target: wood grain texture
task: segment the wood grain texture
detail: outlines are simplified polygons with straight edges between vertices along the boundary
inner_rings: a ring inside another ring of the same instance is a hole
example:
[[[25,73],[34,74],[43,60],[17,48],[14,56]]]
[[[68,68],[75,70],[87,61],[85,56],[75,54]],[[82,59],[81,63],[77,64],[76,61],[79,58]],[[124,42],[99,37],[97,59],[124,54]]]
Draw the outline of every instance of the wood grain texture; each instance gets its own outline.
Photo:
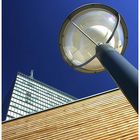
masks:
[[[89,98],[60,107],[56,108],[43,112],[29,116],[15,120],[3,123],[2,126],[2,136],[3,140],[138,140],[138,116],[137,114],[120,90],[116,90],[109,93],[104,93],[104,94]]]

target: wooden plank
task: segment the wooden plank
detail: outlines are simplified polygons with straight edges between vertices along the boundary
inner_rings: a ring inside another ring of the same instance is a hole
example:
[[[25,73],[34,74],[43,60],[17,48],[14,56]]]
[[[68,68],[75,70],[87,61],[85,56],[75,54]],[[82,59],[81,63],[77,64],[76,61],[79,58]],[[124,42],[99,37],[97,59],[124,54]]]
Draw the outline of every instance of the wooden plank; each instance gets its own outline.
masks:
[[[43,140],[97,140],[112,140],[138,139],[138,116],[137,114],[120,90],[116,90],[109,93],[107,93],[97,96],[83,100],[70,104],[43,112],[22,118],[15,120],[3,123],[2,126],[2,136],[4,140],[38,140],[36,139]]]

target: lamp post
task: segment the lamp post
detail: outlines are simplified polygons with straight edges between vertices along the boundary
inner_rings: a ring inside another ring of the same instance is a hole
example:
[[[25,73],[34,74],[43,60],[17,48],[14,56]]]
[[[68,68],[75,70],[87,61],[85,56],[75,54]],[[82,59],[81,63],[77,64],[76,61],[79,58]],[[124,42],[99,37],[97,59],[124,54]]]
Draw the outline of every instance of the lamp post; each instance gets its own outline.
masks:
[[[132,105],[138,114],[138,74],[137,69],[130,64],[121,54],[123,54],[126,48],[128,39],[127,27],[122,17],[118,12],[111,8],[107,6],[99,4],[90,4],[81,7],[72,12],[66,19],[61,29],[59,37],[59,44],[62,55],[66,62],[75,69],[81,72],[91,73],[95,73],[100,72],[106,69],[118,85],[126,97]]]

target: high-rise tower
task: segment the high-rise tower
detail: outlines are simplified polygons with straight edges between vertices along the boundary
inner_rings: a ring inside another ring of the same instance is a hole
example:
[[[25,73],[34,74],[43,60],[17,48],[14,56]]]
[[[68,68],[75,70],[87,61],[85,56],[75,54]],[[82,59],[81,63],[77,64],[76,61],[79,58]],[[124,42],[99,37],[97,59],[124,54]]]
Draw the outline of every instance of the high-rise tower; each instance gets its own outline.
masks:
[[[21,73],[18,73],[16,78],[12,93],[11,98],[11,99],[7,115],[6,120],[8,120],[20,117],[34,113],[51,108],[65,104],[73,101],[75,98],[63,92],[45,84],[33,78],[33,69],[30,76],[27,76]]]

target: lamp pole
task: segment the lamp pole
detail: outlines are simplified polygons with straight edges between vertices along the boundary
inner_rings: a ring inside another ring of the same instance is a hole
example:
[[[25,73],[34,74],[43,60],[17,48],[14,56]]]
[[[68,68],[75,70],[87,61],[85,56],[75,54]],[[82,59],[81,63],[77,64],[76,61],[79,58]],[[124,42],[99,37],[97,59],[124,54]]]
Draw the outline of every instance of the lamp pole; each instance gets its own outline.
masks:
[[[110,74],[115,81],[118,85],[126,97],[132,105],[138,114],[138,73],[137,69],[133,66],[121,55],[110,46],[105,44],[101,44],[103,45],[99,45],[96,47],[96,51],[97,57],[102,64]]]
[[[81,7],[72,12],[66,19],[61,29],[60,33],[59,44],[62,55],[64,59],[71,66],[77,70],[81,72],[90,73],[96,73],[101,71],[105,68],[110,74],[116,83],[120,88],[128,100],[132,105],[138,114],[138,73],[137,69],[130,64],[121,54],[125,51],[127,44],[128,39],[128,35],[127,28],[122,16],[116,11],[110,7],[104,5],[98,4],[90,4]],[[98,44],[102,42],[104,44]]]

